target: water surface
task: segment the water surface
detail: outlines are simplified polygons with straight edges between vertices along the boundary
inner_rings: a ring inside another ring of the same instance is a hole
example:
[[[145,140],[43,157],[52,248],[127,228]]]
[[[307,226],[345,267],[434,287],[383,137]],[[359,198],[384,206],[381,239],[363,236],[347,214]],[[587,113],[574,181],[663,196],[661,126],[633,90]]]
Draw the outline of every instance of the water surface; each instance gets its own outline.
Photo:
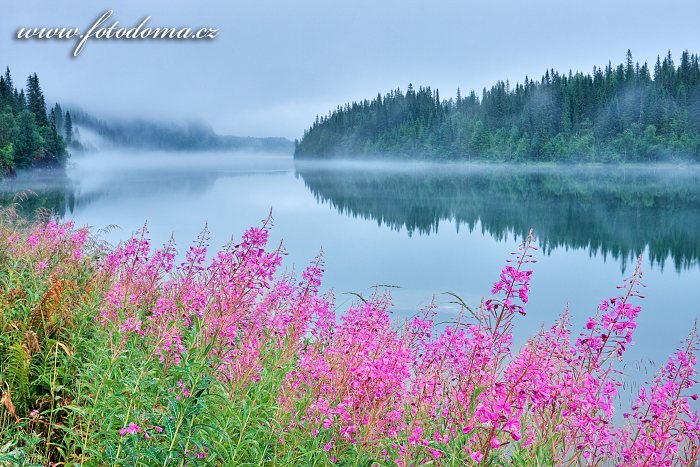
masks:
[[[154,242],[163,243],[172,235],[183,249],[207,224],[213,246],[217,248],[252,225],[259,225],[271,209],[274,217],[273,242],[283,241],[288,254],[286,265],[300,270],[322,250],[326,263],[325,287],[334,289],[341,310],[357,297],[352,294],[370,295],[375,285],[391,285],[397,318],[407,316],[436,299],[440,321],[451,321],[459,310],[443,292],[457,293],[465,302],[476,305],[489,290],[505,260],[532,227],[541,245],[535,266],[528,315],[518,320],[516,341],[520,342],[543,324],[550,325],[568,305],[576,328],[580,328],[601,300],[616,293],[623,278],[631,273],[636,255],[643,255],[645,292],[635,343],[626,356],[633,381],[646,379],[690,331],[698,314],[700,299],[700,170],[693,167],[616,168],[612,167],[578,168],[412,164],[324,163],[295,162],[290,156],[251,154],[156,153],[107,151],[74,158],[65,174],[43,171],[20,174],[16,179],[0,182],[0,196],[6,204],[18,193],[31,188],[36,194],[23,200],[21,206],[27,214],[39,207],[54,209],[64,218],[99,229],[112,225],[119,226],[101,234],[112,243],[119,242],[147,222]]]

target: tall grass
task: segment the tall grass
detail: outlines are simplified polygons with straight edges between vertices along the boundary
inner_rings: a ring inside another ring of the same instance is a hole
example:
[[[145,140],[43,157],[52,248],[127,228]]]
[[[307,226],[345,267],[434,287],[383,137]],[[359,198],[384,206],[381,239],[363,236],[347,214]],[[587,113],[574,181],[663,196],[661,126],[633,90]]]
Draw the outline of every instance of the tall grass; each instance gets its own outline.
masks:
[[[466,465],[693,465],[700,454],[700,425],[688,402],[693,394],[698,336],[694,330],[635,401],[619,427],[612,422],[618,399],[617,367],[636,328],[641,274],[639,266],[615,296],[605,300],[580,333],[573,333],[567,314],[515,352],[511,330],[526,316],[535,247],[530,236],[503,269],[488,298],[473,308],[466,305],[456,323],[441,331],[435,328],[432,306],[404,324],[389,320],[390,296],[379,293],[350,307],[344,316],[336,317],[333,296],[319,292],[324,265],[319,256],[298,276],[278,273],[284,252],[268,246],[269,220],[213,255],[208,255],[206,230],[177,264],[174,244],[152,248],[145,228],[128,241],[110,250],[100,246],[86,230],[53,221],[23,222],[10,210],[0,214],[0,387],[0,464],[165,465]]]

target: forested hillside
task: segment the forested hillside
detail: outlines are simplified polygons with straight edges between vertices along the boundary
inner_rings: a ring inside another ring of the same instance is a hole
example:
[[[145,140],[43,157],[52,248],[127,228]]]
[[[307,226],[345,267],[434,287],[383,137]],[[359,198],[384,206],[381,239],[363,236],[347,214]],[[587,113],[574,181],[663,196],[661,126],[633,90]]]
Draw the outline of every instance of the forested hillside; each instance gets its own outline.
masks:
[[[203,122],[190,122],[184,125],[172,122],[160,122],[142,119],[120,120],[103,120],[79,109],[73,109],[73,122],[81,128],[85,128],[97,134],[109,144],[118,147],[156,150],[191,151],[244,150],[289,153],[293,150],[293,142],[281,137],[249,137],[226,135],[222,135],[215,133],[211,126]]]
[[[17,169],[23,169],[38,166],[60,166],[64,164],[68,155],[66,148],[72,141],[72,125],[70,113],[65,113],[57,103],[48,113],[45,100],[36,74],[29,75],[25,89],[16,88],[8,67],[3,76],[0,76],[0,179],[3,173],[12,173]]]
[[[700,160],[700,67],[697,55],[684,52],[677,66],[670,53],[651,66],[634,62],[632,53],[628,50],[625,62],[617,66],[594,67],[592,74],[547,71],[539,81],[528,78],[514,86],[501,80],[478,96],[474,91],[464,97],[458,88],[456,97],[444,101],[437,90],[409,85],[405,93],[398,89],[370,100],[348,104],[317,120],[296,144],[295,156],[309,158],[346,157],[390,157],[444,159],[537,161],[583,161],[634,162],[676,159]]]

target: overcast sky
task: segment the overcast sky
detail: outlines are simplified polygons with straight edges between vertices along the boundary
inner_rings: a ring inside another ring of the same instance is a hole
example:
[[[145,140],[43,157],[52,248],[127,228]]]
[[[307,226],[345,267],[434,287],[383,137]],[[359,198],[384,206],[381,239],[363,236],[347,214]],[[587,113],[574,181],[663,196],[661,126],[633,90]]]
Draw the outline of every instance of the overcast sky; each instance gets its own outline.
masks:
[[[479,91],[497,80],[522,81],[525,75],[539,77],[546,69],[591,71],[593,66],[621,62],[629,47],[637,60],[653,62],[658,55],[670,50],[676,58],[684,48],[700,53],[700,1],[549,0],[545,1],[387,0],[215,0],[121,0],[108,3],[96,0],[10,0],[3,2],[0,20],[0,66],[8,64],[19,82],[36,70],[48,100],[76,104],[100,116],[142,116],[173,120],[200,119],[208,121],[218,132],[238,135],[299,137],[315,117],[345,102],[371,97],[410,83],[438,88],[444,98],[454,96],[456,89]],[[114,17],[122,26],[134,27],[144,16],[152,16],[149,26],[207,26],[220,29],[217,39],[209,42],[147,41],[90,41],[79,58],[71,58],[74,41],[20,41],[13,38],[18,28],[40,26],[78,27],[85,31],[106,9],[114,9]]]

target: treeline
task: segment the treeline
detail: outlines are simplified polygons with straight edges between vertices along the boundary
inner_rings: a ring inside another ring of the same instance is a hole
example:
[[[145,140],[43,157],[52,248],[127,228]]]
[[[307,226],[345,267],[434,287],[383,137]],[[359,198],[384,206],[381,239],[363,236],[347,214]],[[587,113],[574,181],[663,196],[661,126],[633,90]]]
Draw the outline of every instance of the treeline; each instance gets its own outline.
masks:
[[[12,173],[19,169],[41,166],[63,166],[68,156],[66,146],[71,144],[73,135],[71,115],[68,111],[64,113],[58,103],[47,112],[46,102],[36,74],[29,75],[25,89],[16,89],[9,68],[7,68],[4,75],[0,76],[0,177],[5,173]]]
[[[414,88],[410,85],[405,93],[398,89],[385,95],[339,107],[327,116],[318,119],[296,144],[295,156],[313,158],[338,157],[364,157],[384,155],[409,158],[534,161],[608,161],[613,162],[654,161],[678,158],[700,161],[700,67],[697,55],[684,52],[677,67],[670,53],[651,67],[634,62],[632,55],[628,50],[625,62],[614,68],[610,62],[603,68],[594,67],[592,74],[575,73],[561,74],[553,69],[547,71],[539,81],[527,78],[513,87],[507,82],[499,81],[489,90],[485,89],[480,97],[473,91],[465,97],[458,88],[456,99],[442,100],[438,91],[427,87]]]
[[[157,122],[139,119],[121,121],[117,120],[105,121],[79,109],[73,109],[73,122],[82,128],[92,131],[98,135],[107,143],[116,147],[121,147],[156,150],[191,151],[244,150],[279,152],[290,153],[293,149],[293,143],[286,138],[274,137],[261,138],[219,135],[206,123],[193,121],[185,125],[181,125],[170,122]]]

